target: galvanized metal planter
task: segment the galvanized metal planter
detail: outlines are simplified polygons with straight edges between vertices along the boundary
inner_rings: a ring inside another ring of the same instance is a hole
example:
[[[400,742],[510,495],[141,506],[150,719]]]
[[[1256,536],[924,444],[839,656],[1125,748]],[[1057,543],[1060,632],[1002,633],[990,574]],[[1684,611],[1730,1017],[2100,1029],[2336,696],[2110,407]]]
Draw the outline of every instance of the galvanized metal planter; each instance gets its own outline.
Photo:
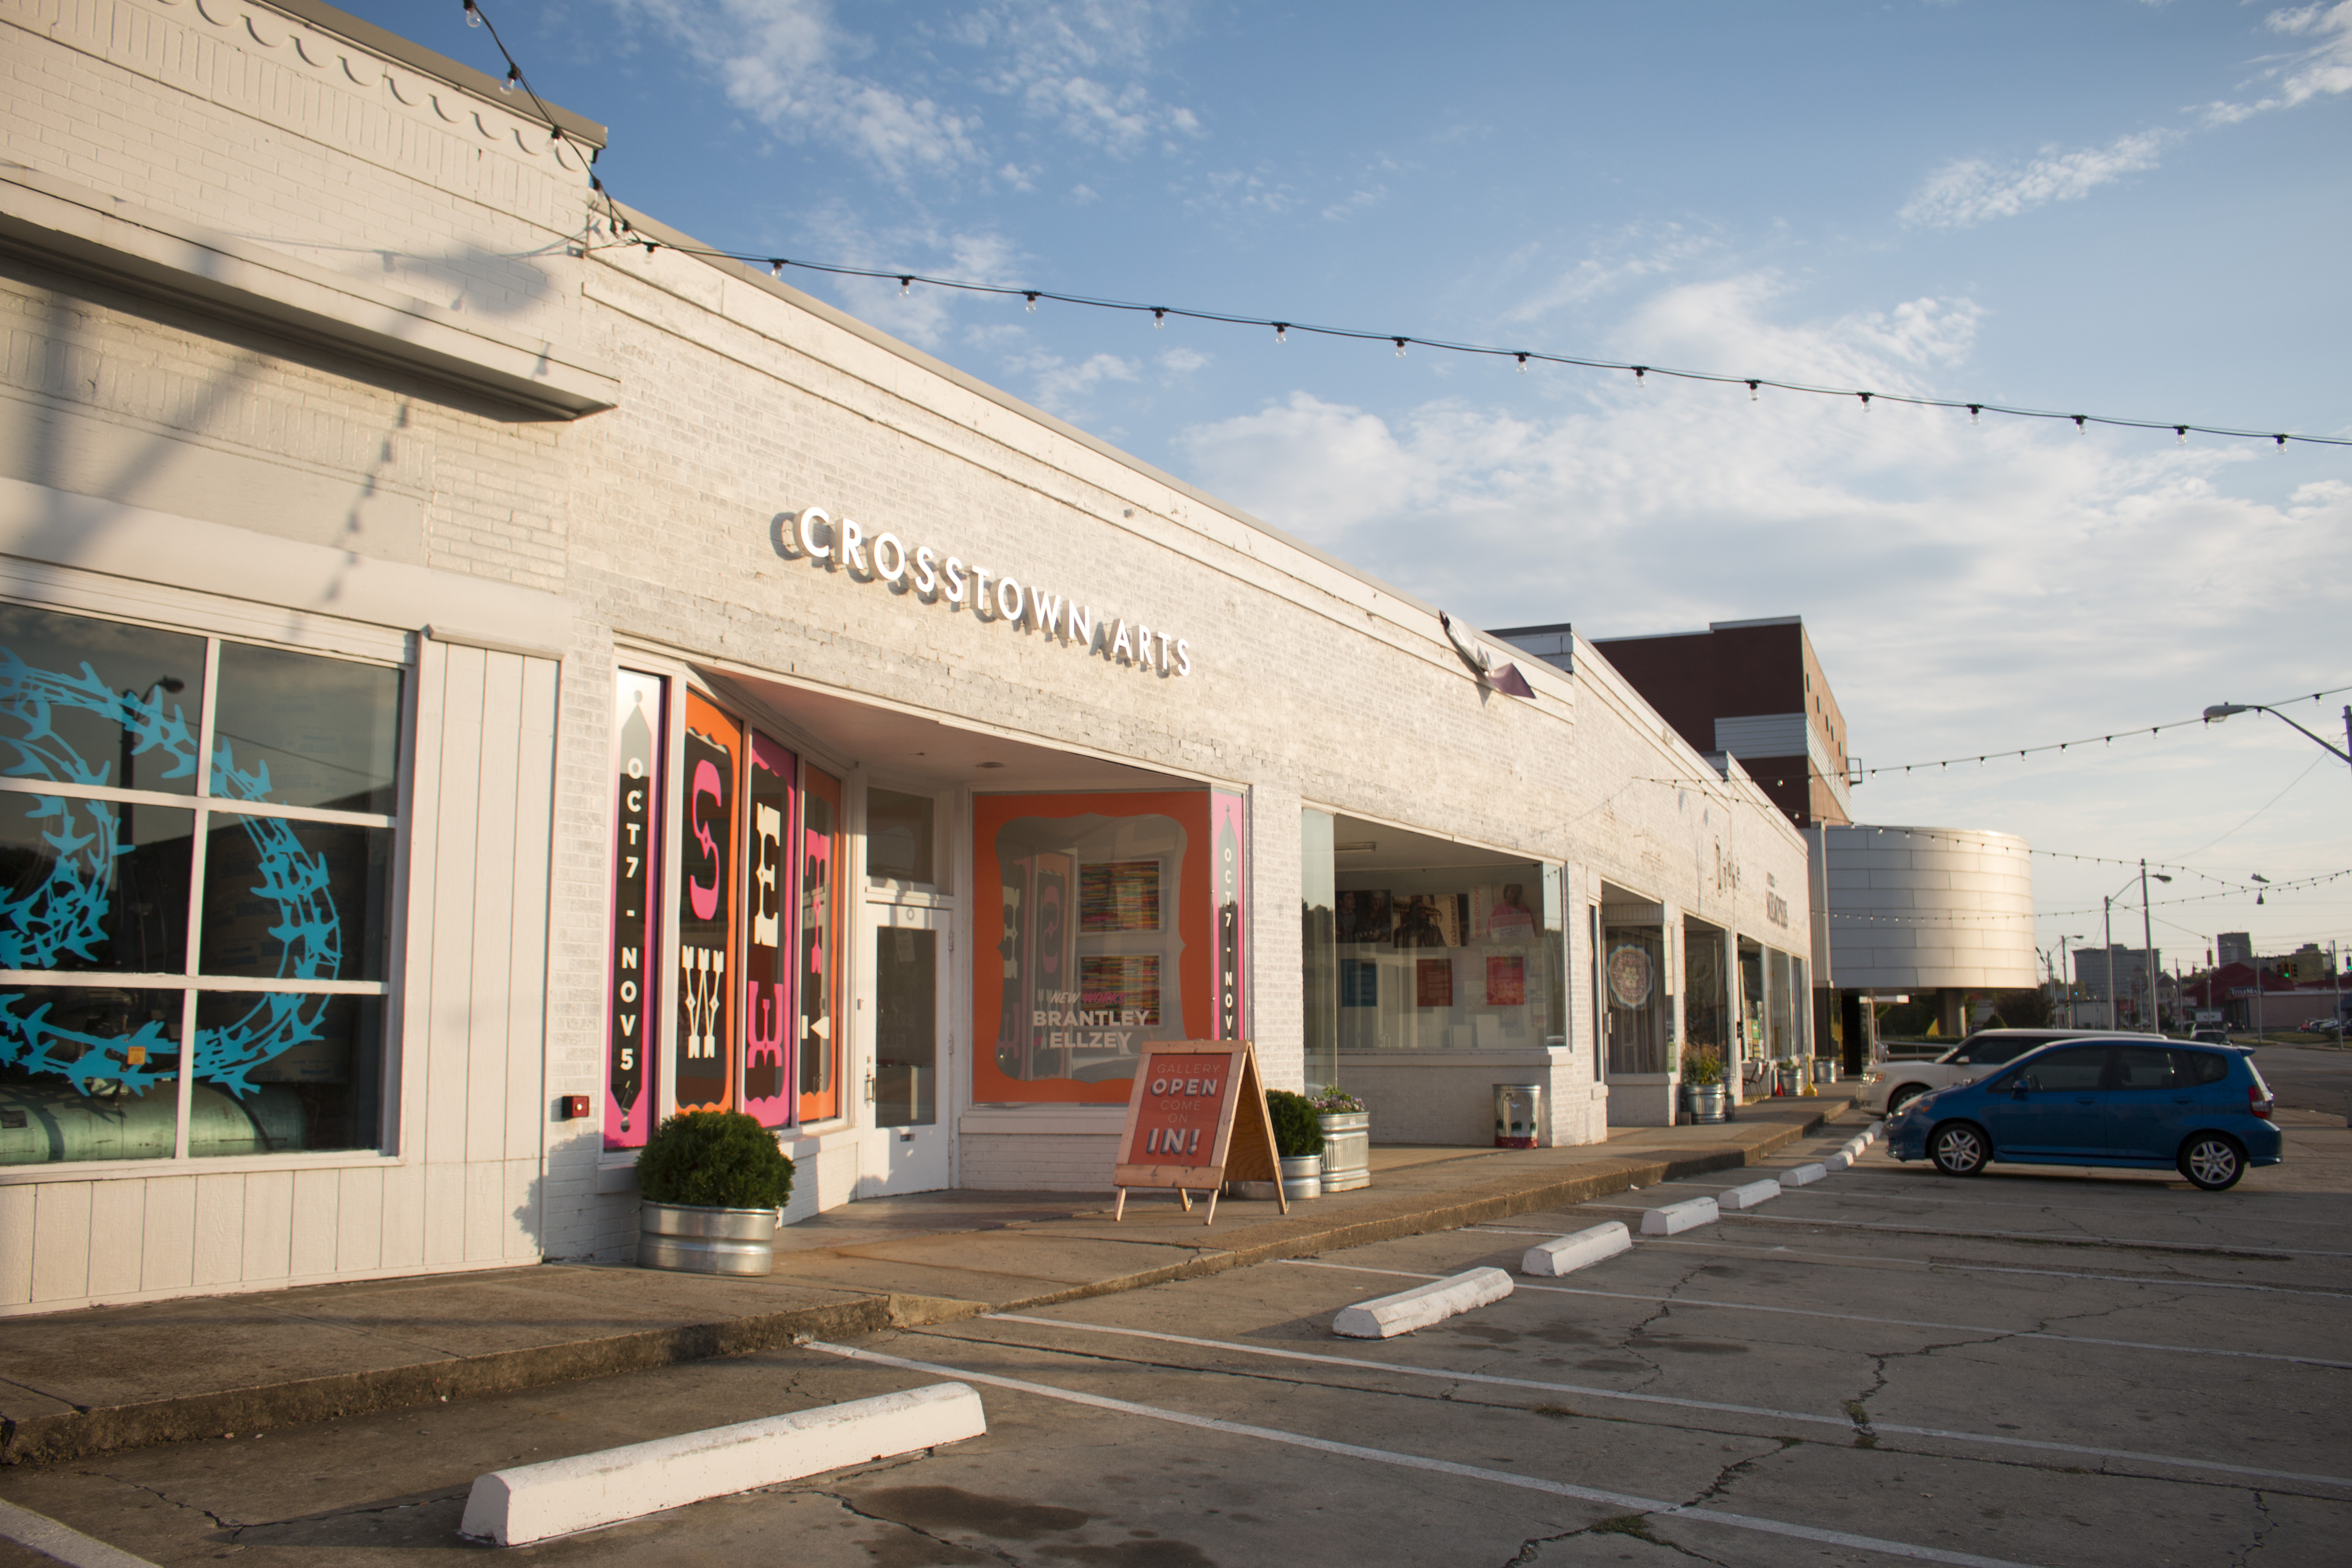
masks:
[[[1321,1154],[1280,1157],[1279,1162],[1283,1195],[1289,1200],[1311,1199],[1322,1196]]]
[[[766,1276],[772,1271],[772,1242],[782,1212],[777,1209],[707,1207],[640,1202],[639,1266],[667,1270],[739,1276]]]
[[[1321,1190],[1328,1194],[1368,1187],[1371,1183],[1369,1157],[1370,1111],[1325,1112],[1318,1119],[1327,1142],[1321,1157]]]
[[[1698,1123],[1713,1123],[1727,1121],[1727,1090],[1722,1084],[1702,1085],[1686,1085],[1682,1088],[1686,1108],[1693,1121]]]

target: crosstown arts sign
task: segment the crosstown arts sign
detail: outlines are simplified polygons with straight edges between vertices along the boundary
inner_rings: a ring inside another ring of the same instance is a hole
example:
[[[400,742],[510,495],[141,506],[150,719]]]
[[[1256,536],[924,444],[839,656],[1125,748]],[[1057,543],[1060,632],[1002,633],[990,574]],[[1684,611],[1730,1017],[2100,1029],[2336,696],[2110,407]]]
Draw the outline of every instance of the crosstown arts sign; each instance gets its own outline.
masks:
[[[1012,575],[968,564],[955,555],[943,558],[928,543],[910,548],[892,531],[869,536],[859,523],[845,517],[836,521],[822,508],[777,514],[772,524],[772,539],[780,552],[797,556],[824,569],[845,571],[858,582],[882,582],[923,602],[969,609],[977,618],[1017,627],[1024,624],[1047,635],[1076,641],[1088,652],[1173,678],[1191,675],[1193,664],[1187,641],[1162,629],[1107,616],[1097,617],[1092,606],[1024,584]]]

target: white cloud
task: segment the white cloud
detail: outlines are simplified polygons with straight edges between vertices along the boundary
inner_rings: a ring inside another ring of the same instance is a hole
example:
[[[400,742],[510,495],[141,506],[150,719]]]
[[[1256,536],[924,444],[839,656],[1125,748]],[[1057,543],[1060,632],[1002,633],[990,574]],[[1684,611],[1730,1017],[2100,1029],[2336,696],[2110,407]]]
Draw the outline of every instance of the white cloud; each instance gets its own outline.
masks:
[[[1385,184],[1378,184],[1364,188],[1359,188],[1341,200],[1327,205],[1319,215],[1328,221],[1343,221],[1381,205],[1388,199],[1389,192]]]
[[[1253,414],[1193,426],[1179,438],[1188,476],[1280,527],[1484,626],[1571,621],[1597,637],[1703,625],[1711,620],[1801,612],[1831,664],[1843,706],[1878,758],[1947,755],[2009,737],[2057,740],[2142,710],[2166,720],[2203,705],[2213,669],[2231,669],[2233,689],[2291,691],[2337,683],[2340,658],[2275,630],[2330,619],[2337,584],[2352,578],[2352,485],[2322,481],[2276,503],[2233,495],[2229,480],[2265,457],[2256,446],[2096,433],[1955,413],[1769,391],[1666,383],[1636,392],[1630,380],[1559,368],[1565,406],[1524,395],[1510,376],[1510,405],[1447,398],[1391,416],[1299,391]],[[1776,288],[1765,279],[1672,290],[1633,318],[1625,340],[1773,348],[1775,360],[1891,393],[1918,392],[1966,351],[1978,314],[1967,302],[1920,300],[1825,323],[1790,325],[1770,319]],[[2246,571],[2252,561],[2295,561],[2291,575]]]
[[[899,226],[877,232],[847,206],[835,203],[807,215],[807,226],[818,243],[811,247],[830,260],[887,271],[899,269],[1005,287],[1020,287],[1024,257],[1012,241],[994,232],[949,232],[924,226]],[[924,348],[938,350],[958,326],[959,313],[986,308],[972,295],[917,284],[904,293],[895,278],[832,277],[820,282],[787,272],[787,280],[819,289],[861,319]],[[1026,335],[1021,325],[998,323],[964,329],[967,341],[979,342],[999,333],[1016,340]]]
[[[1011,359],[1008,367],[1033,374],[1031,400],[1043,409],[1066,419],[1076,419],[1088,408],[1094,390],[1104,382],[1135,382],[1141,368],[1137,361],[1108,353],[1097,353],[1073,364],[1057,355],[1040,352]]]
[[[2026,163],[2003,168],[1979,158],[1957,159],[1927,178],[1901,210],[1899,215],[1906,223],[1934,227],[1963,227],[2018,214],[2053,202],[2081,199],[2097,187],[2158,166],[2161,153],[2182,136],[2178,131],[2155,130],[2121,136],[2103,147],[2064,152],[2052,145]]]
[[[838,61],[866,51],[867,42],[839,28],[827,0],[612,0],[617,10],[658,23],[696,61],[715,73],[730,101],[772,129],[794,139],[814,139],[846,148],[894,181],[915,173],[950,171],[976,160],[977,120],[842,70]]]
[[[2267,97],[2249,103],[2217,102],[2207,107],[2206,119],[2210,124],[2231,124],[2260,113],[2298,106],[2315,98],[2352,92],[2352,0],[2340,0],[2335,5],[2315,4],[2269,13],[2264,24],[2273,34],[2315,40],[2306,47],[2268,63],[2263,74],[2278,84]]]
[[[1628,228],[1612,237],[1606,246],[1596,244],[1591,254],[1538,287],[1530,295],[1503,313],[1502,320],[1514,322],[1531,322],[1636,280],[1654,279],[1675,272],[1716,247],[1714,237],[1690,234],[1679,225]],[[1538,258],[1532,249],[1511,259],[1514,266],[1532,266]]]
[[[979,79],[985,89],[1018,100],[1031,116],[1055,123],[1072,139],[1119,154],[1135,151],[1154,136],[1191,137],[1201,133],[1198,117],[1191,109],[1160,102],[1144,79],[1151,73],[1154,52],[1183,29],[1189,16],[1186,5],[1144,0],[1028,0],[1020,4],[986,4],[963,17],[952,29],[955,37],[993,57]]]
[[[1165,370],[1177,374],[1187,374],[1203,367],[1211,362],[1211,355],[1188,348],[1177,348],[1163,353],[1158,356],[1158,362]]]

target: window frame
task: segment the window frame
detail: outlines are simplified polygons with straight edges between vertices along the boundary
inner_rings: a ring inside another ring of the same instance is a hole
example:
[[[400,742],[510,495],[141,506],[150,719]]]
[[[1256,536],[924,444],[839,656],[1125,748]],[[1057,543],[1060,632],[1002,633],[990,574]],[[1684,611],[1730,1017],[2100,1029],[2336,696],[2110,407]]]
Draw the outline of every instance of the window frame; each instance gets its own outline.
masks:
[[[265,612],[187,590],[138,583],[93,584],[79,573],[33,563],[0,563],[0,605],[191,637],[202,645],[195,788],[189,794],[0,776],[0,795],[65,797],[181,811],[190,814],[189,902],[182,967],[175,971],[0,970],[0,987],[176,991],[181,997],[172,1154],[158,1158],[59,1161],[0,1166],[0,1185],[303,1169],[399,1166],[414,1157],[403,1151],[403,1037],[410,857],[414,840],[414,787],[423,635],[331,620],[307,612]],[[379,996],[375,1140],[354,1147],[201,1156],[190,1152],[196,1011],[206,994]],[[391,834],[383,895],[382,978],[374,981],[208,974],[201,968],[205,873],[215,816],[268,818],[383,830]],[[394,809],[386,815],[242,800],[214,793],[215,720],[223,647],[234,644],[394,670],[401,681],[394,727]]]

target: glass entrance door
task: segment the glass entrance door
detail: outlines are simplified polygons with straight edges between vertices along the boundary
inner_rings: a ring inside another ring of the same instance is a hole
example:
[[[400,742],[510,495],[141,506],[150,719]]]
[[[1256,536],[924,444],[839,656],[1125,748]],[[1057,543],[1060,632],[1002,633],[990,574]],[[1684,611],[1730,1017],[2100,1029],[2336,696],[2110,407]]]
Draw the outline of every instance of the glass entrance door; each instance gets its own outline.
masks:
[[[943,1121],[943,1079],[951,1053],[946,1000],[949,912],[929,906],[878,905],[871,907],[873,1068],[871,1092],[875,1125],[880,1131],[880,1158],[866,1164],[861,1187],[866,1196],[941,1190],[950,1181],[949,1138]]]

